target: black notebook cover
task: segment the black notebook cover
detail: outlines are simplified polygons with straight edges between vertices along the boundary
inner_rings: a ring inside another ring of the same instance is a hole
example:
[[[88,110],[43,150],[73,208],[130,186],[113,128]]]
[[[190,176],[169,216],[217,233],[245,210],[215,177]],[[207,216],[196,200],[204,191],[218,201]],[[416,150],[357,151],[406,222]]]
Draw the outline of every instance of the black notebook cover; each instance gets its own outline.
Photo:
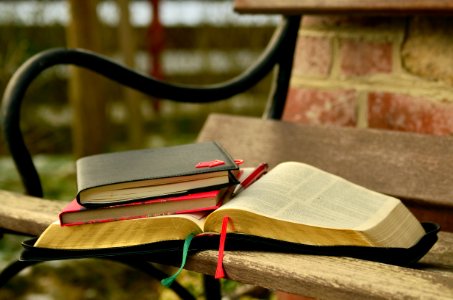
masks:
[[[422,223],[426,233],[414,246],[407,248],[370,247],[360,246],[317,246],[298,244],[265,238],[240,234],[231,233],[227,234],[225,250],[248,251],[266,251],[284,253],[292,253],[318,255],[350,257],[396,265],[406,266],[415,263],[425,255],[437,241],[437,234],[440,228],[436,223]],[[144,259],[155,259],[161,257],[180,259],[182,252],[184,241],[166,241],[135,246],[110,248],[81,250],[52,249],[33,246],[36,240],[36,238],[24,241],[20,261],[43,261],[86,258],[117,257],[134,257]],[[219,235],[203,235],[193,238],[189,251],[194,252],[209,249],[219,249]]]
[[[224,171],[230,172],[234,170],[238,170],[238,166],[226,151],[217,142],[206,142],[202,143],[187,144],[169,147],[155,148],[107,153],[89,156],[78,159],[76,164],[77,170],[77,189],[78,187],[77,199],[80,204],[84,206],[104,206],[121,203],[130,202],[138,199],[132,199],[120,202],[96,204],[97,203],[85,203],[80,197],[81,191],[97,187],[110,185],[119,183],[177,177]],[[208,161],[221,160],[223,164],[210,167],[196,168],[196,165],[201,162],[210,162]],[[233,183],[237,183],[234,176],[230,176],[230,181],[226,184],[212,188],[220,188]],[[195,190],[186,191],[185,193],[196,192]]]

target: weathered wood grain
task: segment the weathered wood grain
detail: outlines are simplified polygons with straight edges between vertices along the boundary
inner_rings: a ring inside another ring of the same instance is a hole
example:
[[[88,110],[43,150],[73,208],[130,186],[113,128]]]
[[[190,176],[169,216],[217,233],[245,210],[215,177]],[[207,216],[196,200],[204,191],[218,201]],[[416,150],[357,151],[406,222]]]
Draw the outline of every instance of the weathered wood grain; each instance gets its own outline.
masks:
[[[450,153],[453,148],[453,138],[392,131],[325,126],[306,125],[244,117],[214,114],[209,117],[199,136],[198,141],[217,140],[236,158],[244,159],[246,165],[253,166],[264,161],[269,163],[271,167],[283,161],[298,161],[308,163],[373,190],[401,198],[421,221],[434,221],[439,223],[444,230],[453,231],[453,188],[453,160]]]
[[[379,15],[416,15],[439,14],[445,15],[453,13],[453,2],[448,0],[347,0],[255,0],[235,0],[234,5],[235,11],[242,13],[266,13],[291,15],[300,14],[356,14]]]
[[[385,299],[415,298],[449,299],[453,297],[453,233],[440,232],[439,240],[425,257],[411,268],[406,268],[349,258],[286,254],[263,252],[254,252],[226,251],[224,259],[224,265],[227,277],[234,280],[271,289],[327,299],[387,298]],[[0,191],[0,227],[15,231],[34,235],[40,234],[48,224],[55,220],[56,215],[64,203],[43,199],[39,199],[5,191]],[[209,250],[190,256],[186,265],[186,269],[209,275],[215,274],[218,252]],[[165,261],[169,264],[178,265],[177,261]]]
[[[453,233],[440,232],[438,241],[431,250],[421,261],[410,268],[406,268],[349,258],[255,252],[226,251],[224,259],[224,265],[227,277],[231,279],[276,290],[328,299],[384,298],[388,299],[413,298],[451,299],[453,295]],[[23,233],[38,234],[50,223],[55,220],[56,215],[64,203],[30,197],[5,191],[0,191],[0,227]],[[209,250],[200,252],[189,257],[186,268],[200,273],[213,275],[215,271],[218,252]],[[169,264],[177,265],[177,261],[165,261]]]
[[[59,211],[62,209],[65,204],[61,202],[37,198],[2,190],[0,190],[0,228],[10,231],[27,235],[39,235],[49,224],[57,219]]]
[[[226,251],[224,259],[224,267],[227,277],[234,280],[271,289],[324,299],[404,299],[408,298],[423,299],[451,299],[453,295],[453,233],[440,232],[438,241],[427,255],[418,263],[409,268],[390,265],[350,258],[275,253],[265,252],[254,252]],[[217,258],[217,252],[211,250],[200,252],[189,257],[185,268],[194,271],[211,275],[215,274]]]
[[[453,233],[440,232],[438,241],[431,250],[421,261],[410,268],[406,268],[349,258],[286,254],[263,252],[254,252],[226,251],[224,259],[224,265],[227,277],[234,280],[271,289],[327,299],[333,299],[384,298],[388,299],[413,298],[451,299],[453,295]],[[44,230],[46,226],[55,220],[64,203],[49,200],[30,197],[6,191],[0,191],[0,227],[13,231],[33,235],[38,235]],[[200,273],[213,275],[215,272],[218,252],[209,250],[200,252],[189,257],[186,268]],[[156,262],[177,265],[177,261],[158,261]]]

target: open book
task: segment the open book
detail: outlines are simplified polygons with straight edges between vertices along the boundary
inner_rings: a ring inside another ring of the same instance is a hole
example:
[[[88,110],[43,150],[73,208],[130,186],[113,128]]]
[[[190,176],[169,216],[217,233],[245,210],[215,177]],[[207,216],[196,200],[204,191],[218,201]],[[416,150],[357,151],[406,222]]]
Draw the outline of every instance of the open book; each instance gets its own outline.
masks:
[[[425,231],[420,223],[398,199],[369,190],[331,174],[306,164],[291,162],[286,162],[278,165],[248,188],[225,203],[219,208],[206,216],[200,215],[172,215],[104,223],[65,227],[60,226],[58,222],[51,224],[35,243],[36,247],[59,249],[90,249],[132,246],[171,240],[183,240],[190,234],[212,233],[216,234],[220,232],[224,217],[229,217],[228,232],[234,232],[246,236],[255,236],[298,244],[328,246],[336,246],[340,245],[408,248],[414,245],[425,235]]]

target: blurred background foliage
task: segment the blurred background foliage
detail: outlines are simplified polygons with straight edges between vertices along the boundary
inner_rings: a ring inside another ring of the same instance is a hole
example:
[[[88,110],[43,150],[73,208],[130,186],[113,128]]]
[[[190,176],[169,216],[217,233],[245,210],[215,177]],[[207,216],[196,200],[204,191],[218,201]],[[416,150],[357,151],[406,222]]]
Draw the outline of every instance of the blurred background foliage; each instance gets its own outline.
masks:
[[[162,80],[177,83],[201,85],[222,82],[239,74],[255,61],[269,41],[278,20],[275,16],[241,16],[233,13],[232,1],[160,0],[160,20],[163,31],[163,43],[159,53],[160,75]],[[46,71],[35,80],[27,91],[23,106],[21,127],[42,179],[46,198],[68,201],[74,197],[76,189],[73,143],[73,110],[68,99],[68,89],[71,71],[67,66],[59,66]],[[87,261],[45,263],[28,269],[0,291],[0,299],[126,299],[132,296],[136,299],[176,299],[175,295],[144,275],[113,262]],[[0,1],[0,90],[2,95],[10,78],[20,65],[35,54],[47,49],[67,46],[69,1],[62,0],[18,1]],[[260,116],[264,109],[271,82],[270,76],[249,91],[230,100],[205,105],[173,103],[164,99],[151,99],[145,95],[136,95],[142,115],[143,147],[163,146],[194,141],[208,114],[214,112]],[[112,82],[106,82],[103,91],[103,97],[107,106],[108,137],[105,142],[106,152],[134,148],[129,142],[127,125],[130,121],[125,104],[126,93],[123,88]],[[151,24],[153,19],[152,1],[141,0],[129,2],[131,26],[135,42],[134,69],[147,75],[153,72],[152,57],[150,50]],[[124,62],[119,43],[119,16],[118,1],[98,1],[96,12],[99,19],[99,32],[101,39],[101,54],[120,62]],[[0,189],[23,192],[22,186],[0,133]],[[1,242],[0,263],[2,267],[18,256],[20,238],[5,234]],[[201,275],[185,271],[179,280],[202,300]],[[224,299],[236,299],[237,283],[224,280],[223,291],[230,296]],[[97,87],[88,85],[85,89],[92,89]]]
[[[169,3],[180,2],[182,7],[167,21],[163,20],[164,42],[160,57],[163,80],[170,82],[201,85],[220,82],[236,76],[254,61],[268,42],[275,26],[275,18],[263,19],[268,21],[253,22],[253,18],[233,14],[232,1],[213,1],[218,4],[211,9],[202,10],[207,16],[200,15],[190,22],[178,22],[178,14],[186,14],[195,9],[199,9],[211,1],[160,0],[162,9]],[[47,70],[35,80],[29,89],[24,104],[24,130],[27,134],[27,143],[34,153],[71,153],[70,127],[71,108],[68,104],[68,68],[63,66]],[[266,79],[249,92],[233,100],[204,105],[175,104],[160,98],[158,111],[153,104],[156,100],[140,94],[147,146],[177,143],[179,138],[184,141],[193,139],[208,113],[217,111],[244,114],[261,115],[269,88],[270,80]],[[14,19],[10,16],[21,12],[14,11],[14,3],[33,2],[41,3],[46,7],[63,1],[42,1],[0,1],[0,3],[13,3],[7,9],[0,9],[0,60],[0,90],[3,91],[12,74],[24,61],[40,51],[56,47],[65,47],[67,43],[65,25],[56,20],[49,23],[40,21],[47,10],[36,4],[35,13],[28,13],[38,21],[28,21],[26,25],[21,22],[1,22],[5,15],[9,15],[8,20]],[[104,96],[108,104],[108,120],[113,126],[108,142],[111,147],[128,147],[124,127],[128,120],[124,107],[124,94],[120,86],[108,81]],[[148,75],[151,71],[149,45],[149,24],[141,23],[133,27],[134,41],[136,40],[135,69]],[[102,38],[102,54],[121,62],[122,58],[118,43],[118,24],[111,20],[116,18],[106,16],[101,19],[99,32]],[[110,5],[102,10],[98,9],[98,15],[107,15],[108,7],[115,6],[115,1],[100,1]],[[208,18],[213,10],[219,15],[226,14],[217,23]],[[147,1],[136,1],[142,9],[149,6]],[[237,24],[234,22],[243,18],[251,21]],[[0,154],[6,154],[3,146]],[[188,18],[180,15],[181,20]]]

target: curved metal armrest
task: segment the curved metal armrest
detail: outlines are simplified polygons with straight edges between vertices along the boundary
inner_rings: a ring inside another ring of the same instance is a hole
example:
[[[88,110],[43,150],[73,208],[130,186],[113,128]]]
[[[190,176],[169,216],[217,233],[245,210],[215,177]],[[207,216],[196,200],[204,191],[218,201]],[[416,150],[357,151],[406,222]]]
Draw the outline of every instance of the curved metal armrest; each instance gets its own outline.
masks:
[[[91,70],[119,83],[152,96],[181,102],[200,103],[211,102],[225,99],[245,91],[257,83],[272,70],[275,65],[279,64],[282,56],[286,55],[287,39],[291,40],[291,35],[297,34],[300,17],[286,17],[275,33],[267,47],[256,63],[238,76],[228,81],[222,83],[204,86],[192,86],[167,83],[141,74],[118,64],[107,58],[86,50],[60,48],[48,50],[33,56],[18,69],[9,82],[4,93],[2,104],[2,110],[5,140],[24,184],[27,194],[38,197],[42,197],[43,193],[40,179],[24,141],[20,128],[20,109],[26,90],[32,81],[43,71],[53,66],[61,64],[67,65],[71,64]]]

